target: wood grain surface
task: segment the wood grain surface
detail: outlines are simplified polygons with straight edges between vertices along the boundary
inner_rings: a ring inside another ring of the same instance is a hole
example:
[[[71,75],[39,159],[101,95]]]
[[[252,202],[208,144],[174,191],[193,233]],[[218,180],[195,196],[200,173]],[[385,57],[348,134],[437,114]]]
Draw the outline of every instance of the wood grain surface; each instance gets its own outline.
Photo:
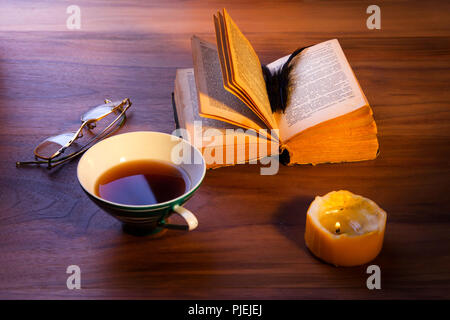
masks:
[[[0,298],[52,298],[65,299],[88,298],[236,299],[251,298],[274,299],[369,299],[450,298],[450,210],[449,195],[450,89],[450,30],[448,1],[381,1],[381,30],[368,30],[366,25],[368,1],[272,1],[119,1],[60,1],[2,1],[0,8]],[[281,167],[277,176],[260,176],[258,165],[242,165],[208,171],[202,186],[186,206],[198,216],[199,228],[192,232],[169,231],[161,238],[136,237],[123,233],[119,223],[96,207],[84,194],[76,179],[77,160],[51,172],[43,168],[15,168],[15,160],[31,159],[34,147],[43,137],[78,127],[80,114],[106,97],[117,99],[130,97],[134,103],[131,116],[122,131],[149,130],[171,132],[174,127],[170,98],[177,68],[191,67],[190,37],[193,33],[214,42],[212,13],[225,6],[247,36],[265,64],[298,48],[333,38],[338,38],[373,109],[379,131],[380,155],[376,160],[357,163],[310,166]],[[338,268],[322,263],[309,253],[303,241],[306,210],[315,196],[339,189],[346,189],[373,199],[389,214],[383,251],[373,262],[381,267],[382,290],[366,289],[366,267]],[[81,7],[81,30],[66,30],[67,8],[71,3]],[[73,264],[80,265],[82,290],[68,290],[66,268]]]

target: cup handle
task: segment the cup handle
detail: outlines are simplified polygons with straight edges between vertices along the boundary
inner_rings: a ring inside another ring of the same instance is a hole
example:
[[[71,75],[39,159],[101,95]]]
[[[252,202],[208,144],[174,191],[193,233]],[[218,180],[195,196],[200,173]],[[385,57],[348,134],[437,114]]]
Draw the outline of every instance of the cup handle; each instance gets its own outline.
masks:
[[[191,231],[195,229],[198,225],[198,221],[194,214],[190,211],[183,207],[178,205],[173,206],[173,211],[182,217],[186,221],[187,225],[168,224],[163,222],[159,224],[165,228],[171,229],[184,230]]]

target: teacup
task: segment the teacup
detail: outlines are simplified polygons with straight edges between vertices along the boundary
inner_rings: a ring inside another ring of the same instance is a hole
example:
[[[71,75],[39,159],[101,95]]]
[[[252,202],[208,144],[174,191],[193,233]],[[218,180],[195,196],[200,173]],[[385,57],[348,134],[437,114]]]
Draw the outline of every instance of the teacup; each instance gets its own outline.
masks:
[[[182,206],[194,193],[200,185],[205,175],[206,169],[205,161],[198,149],[191,145],[187,141],[172,135],[158,132],[141,131],[121,134],[110,137],[94,145],[83,155],[78,164],[77,175],[80,184],[89,197],[102,209],[123,223],[124,231],[136,234],[155,234],[167,228],[171,229],[192,230],[197,227],[198,221],[194,214]],[[165,161],[177,165],[186,172],[190,180],[190,187],[185,193],[178,197],[165,202],[148,205],[130,205],[117,203],[106,200],[96,195],[95,188],[98,178],[107,170],[123,162],[137,160],[154,160]],[[174,163],[173,156],[174,147],[186,151],[198,161],[187,161],[180,163]],[[174,213],[185,219],[186,225],[167,224],[167,218]]]

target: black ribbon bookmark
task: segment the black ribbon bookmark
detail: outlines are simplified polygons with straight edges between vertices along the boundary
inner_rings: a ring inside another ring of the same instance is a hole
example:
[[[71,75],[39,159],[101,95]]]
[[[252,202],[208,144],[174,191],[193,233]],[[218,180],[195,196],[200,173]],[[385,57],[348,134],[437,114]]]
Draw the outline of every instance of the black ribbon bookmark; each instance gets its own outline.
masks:
[[[290,55],[288,59],[281,68],[272,73],[266,65],[262,65],[262,69],[271,107],[272,112],[280,111],[284,112],[286,108],[287,102],[287,90],[289,82],[289,75],[293,67],[289,64],[295,56],[296,56],[309,46],[303,47],[296,50]]]

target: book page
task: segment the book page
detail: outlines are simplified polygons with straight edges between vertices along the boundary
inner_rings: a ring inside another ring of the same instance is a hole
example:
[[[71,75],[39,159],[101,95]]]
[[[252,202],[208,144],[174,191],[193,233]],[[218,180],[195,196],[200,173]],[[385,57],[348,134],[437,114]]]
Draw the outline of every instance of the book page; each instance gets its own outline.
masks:
[[[348,62],[338,42],[335,38],[308,48],[303,51],[290,62],[295,64],[291,73],[289,82],[287,107],[285,113],[276,113],[276,117],[280,131],[280,136],[283,143],[302,131],[323,122],[343,115],[360,108],[368,104],[366,99]],[[274,62],[269,68],[274,68],[288,58],[284,57]]]
[[[224,9],[223,14],[225,25],[225,35],[228,43],[230,64],[232,71],[233,81],[237,86],[241,87],[253,102],[266,123],[271,128],[278,128],[272,113],[260,62],[259,59],[250,43]]]
[[[226,58],[226,49],[224,48],[226,45],[225,41],[223,39],[223,31],[221,31],[221,24],[220,24],[218,16],[214,15],[213,17],[215,30],[216,40],[218,52],[218,56],[220,61],[224,87],[228,90],[232,89],[228,87],[230,82],[231,76],[231,72],[230,68],[227,64],[229,59]]]
[[[223,80],[217,48],[213,45],[194,36],[192,39],[192,47],[197,87],[199,99],[200,115],[228,122],[245,128],[249,128],[257,130],[267,128],[263,121],[248,108],[248,106],[235,96],[226,90],[223,85]]]
[[[250,99],[242,90],[242,89],[234,85],[232,81],[232,73],[230,64],[229,51],[228,46],[225,35],[225,28],[224,24],[223,17],[219,11],[216,15],[213,16],[215,29],[217,46],[219,59],[220,60],[223,79],[223,85],[225,89],[234,95],[246,104],[260,119],[264,118]]]
[[[175,83],[176,88],[175,93],[179,93],[179,100],[183,103],[177,106],[177,112],[182,115],[179,117],[180,127],[186,128],[186,124],[193,124],[194,121],[201,121],[203,128],[216,128],[220,130],[228,128],[233,128],[236,126],[214,119],[201,117],[199,113],[199,108],[198,99],[195,82],[194,69],[191,68],[187,69],[177,69],[177,74],[176,76],[177,80]]]
[[[271,149],[269,153],[260,150],[261,146],[267,146],[266,138],[256,135],[253,130],[246,130],[228,123],[213,119],[200,117],[199,112],[198,97],[193,69],[178,69],[176,75],[174,95],[180,128],[186,129],[189,134],[186,138],[188,141],[201,150],[207,164],[207,168],[211,168],[242,163],[255,160],[270,155],[275,155],[279,147]],[[210,156],[214,153],[212,150],[218,151],[223,153],[224,163],[216,163],[212,162],[215,157]]]
[[[209,118],[204,118],[200,116],[198,98],[195,81],[194,69],[178,69],[176,74],[175,89],[176,99],[177,103],[176,106],[180,124],[180,127],[188,130],[190,136],[191,144],[194,136],[194,122],[196,121],[201,122],[201,130],[200,134],[207,136],[214,134],[224,135],[227,129],[237,129],[238,127],[228,123]],[[217,129],[215,130],[208,130],[210,129]]]

